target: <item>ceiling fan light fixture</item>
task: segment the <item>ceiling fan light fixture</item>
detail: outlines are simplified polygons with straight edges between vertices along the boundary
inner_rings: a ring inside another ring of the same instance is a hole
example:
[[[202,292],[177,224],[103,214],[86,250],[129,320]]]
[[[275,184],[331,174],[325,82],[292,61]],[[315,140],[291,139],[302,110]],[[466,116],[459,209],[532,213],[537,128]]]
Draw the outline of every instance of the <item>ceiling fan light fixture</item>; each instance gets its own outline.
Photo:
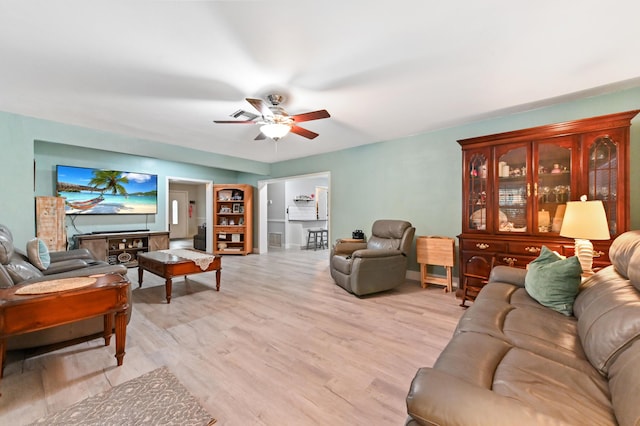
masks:
[[[287,135],[291,129],[290,125],[279,123],[272,123],[263,125],[260,129],[263,134],[268,137],[276,141],[281,138]]]

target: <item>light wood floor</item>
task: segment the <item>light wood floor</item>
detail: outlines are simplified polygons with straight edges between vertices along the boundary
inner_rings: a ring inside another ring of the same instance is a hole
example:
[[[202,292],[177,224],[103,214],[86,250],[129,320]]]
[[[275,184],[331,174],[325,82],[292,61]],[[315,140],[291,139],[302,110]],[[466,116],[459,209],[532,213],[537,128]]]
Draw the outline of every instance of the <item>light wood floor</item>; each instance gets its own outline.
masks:
[[[11,352],[0,386],[0,425],[23,425],[162,366],[167,366],[221,425],[402,425],[406,417],[405,398],[412,378],[419,367],[432,365],[450,337],[463,310],[452,294],[446,294],[438,285],[422,290],[419,283],[408,281],[395,290],[364,298],[352,296],[334,284],[328,270],[328,251],[284,251],[258,255],[223,257],[221,291],[215,293],[213,272],[175,279],[171,305],[165,303],[163,280],[145,272],[144,287],[137,289],[137,268],[128,271],[134,290],[134,311],[128,330],[124,366],[116,367],[113,339],[110,347],[104,347],[102,338],[23,360],[20,352]]]

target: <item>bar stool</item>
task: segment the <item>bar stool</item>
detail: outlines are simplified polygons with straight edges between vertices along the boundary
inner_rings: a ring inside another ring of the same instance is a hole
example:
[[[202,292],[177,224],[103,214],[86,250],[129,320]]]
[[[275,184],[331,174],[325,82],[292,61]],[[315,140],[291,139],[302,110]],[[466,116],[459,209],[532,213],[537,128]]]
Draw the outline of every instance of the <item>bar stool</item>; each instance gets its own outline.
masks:
[[[323,249],[327,248],[328,250],[328,230],[326,229],[321,229],[320,240],[320,248]]]
[[[310,249],[313,243],[313,249],[316,250],[319,248],[323,249],[328,247],[328,229],[309,229],[308,232],[307,247],[305,248]]]

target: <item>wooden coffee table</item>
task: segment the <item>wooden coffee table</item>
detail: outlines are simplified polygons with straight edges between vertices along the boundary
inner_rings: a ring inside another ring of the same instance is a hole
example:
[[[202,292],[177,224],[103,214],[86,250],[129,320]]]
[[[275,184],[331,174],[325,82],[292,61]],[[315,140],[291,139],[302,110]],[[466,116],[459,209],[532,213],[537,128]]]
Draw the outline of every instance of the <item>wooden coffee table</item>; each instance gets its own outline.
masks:
[[[156,251],[141,253],[137,255],[138,265],[138,273],[139,287],[142,287],[143,275],[144,270],[148,271],[165,279],[166,299],[168,304],[170,303],[172,291],[172,277],[183,275],[185,276],[193,274],[216,271],[216,291],[220,290],[221,270],[221,257],[208,253],[196,250],[189,250],[191,251],[205,255],[213,256],[213,261],[204,270],[192,260],[178,256],[170,251]],[[176,249],[175,254],[181,251]]]
[[[113,329],[115,313],[116,358],[118,367],[122,365],[125,353],[126,329],[126,312],[129,307],[128,291],[130,284],[127,278],[117,274],[106,274],[94,277],[96,282],[74,289],[57,291],[41,294],[15,294],[30,284],[17,285],[7,289],[0,289],[0,378],[2,374],[6,350],[6,338],[13,336],[100,316],[104,316],[104,336],[105,346],[109,345]],[[62,283],[66,280],[55,280]]]

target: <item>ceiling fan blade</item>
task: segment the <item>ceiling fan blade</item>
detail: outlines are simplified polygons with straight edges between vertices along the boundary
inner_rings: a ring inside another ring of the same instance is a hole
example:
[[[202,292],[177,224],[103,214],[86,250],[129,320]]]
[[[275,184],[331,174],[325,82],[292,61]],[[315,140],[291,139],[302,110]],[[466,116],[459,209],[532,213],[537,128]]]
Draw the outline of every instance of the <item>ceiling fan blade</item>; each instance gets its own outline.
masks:
[[[261,132],[253,139],[256,140],[262,140],[266,139],[266,136]]]
[[[328,118],[331,116],[325,109],[316,111],[305,113],[295,115],[291,117],[296,123],[314,120]]]
[[[247,103],[248,102],[257,110],[264,116],[273,116],[272,112],[264,101],[260,99],[250,98],[246,98]]]
[[[313,139],[320,135],[319,134],[303,128],[295,125],[294,124],[291,128],[290,132],[295,133],[299,135],[309,139]]]
[[[247,120],[215,120],[212,122],[220,124],[256,124],[256,122],[255,121]]]

